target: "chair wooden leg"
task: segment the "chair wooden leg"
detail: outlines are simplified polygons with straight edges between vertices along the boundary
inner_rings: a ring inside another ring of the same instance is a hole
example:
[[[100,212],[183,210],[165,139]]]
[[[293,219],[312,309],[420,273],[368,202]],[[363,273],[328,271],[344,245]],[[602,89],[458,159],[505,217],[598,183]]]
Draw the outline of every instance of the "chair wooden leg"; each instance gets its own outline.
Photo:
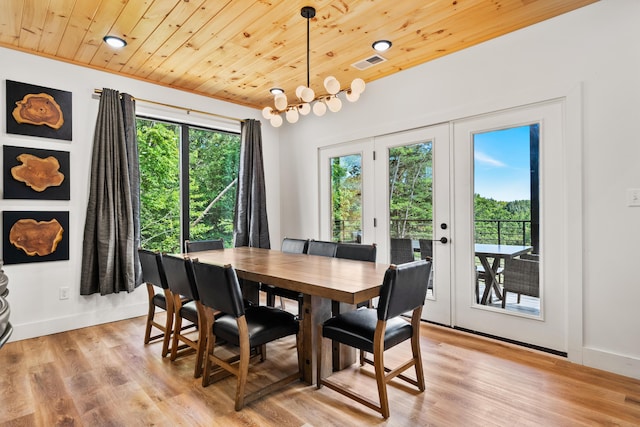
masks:
[[[149,306],[147,318],[146,325],[144,340],[144,344],[148,344],[150,340],[152,324],[155,312],[155,307],[151,301],[149,301]]]
[[[148,296],[149,305],[144,338],[144,344],[148,344],[151,339],[151,330],[154,322],[155,308],[156,308],[153,303],[153,299],[155,292],[153,285],[147,283],[146,285]]]
[[[174,333],[172,338],[171,353],[170,360],[175,361],[177,357],[177,353],[179,348],[179,335],[181,331],[182,327],[182,318],[177,311],[174,313],[174,322],[175,320],[174,329]],[[180,307],[176,307],[179,311]]]
[[[194,378],[199,378],[203,373],[203,368],[204,358],[207,346],[208,337],[210,334],[210,328],[207,328],[207,322],[205,318],[201,320],[201,316],[199,312],[198,337],[196,352],[196,358],[194,374]]]
[[[165,331],[163,339],[162,357],[166,357],[170,350],[169,346],[172,336],[174,316],[173,308],[173,304],[169,304],[169,300],[167,303],[166,319],[165,326]]]
[[[504,309],[506,307],[507,291],[505,290],[503,290],[503,297],[501,303],[501,307]]]
[[[390,416],[385,374],[384,361],[384,328],[376,328],[376,335],[374,338],[374,366],[380,405],[380,411],[383,417],[386,419]]]
[[[208,310],[206,310],[204,322],[205,333],[206,335],[205,343],[199,343],[199,348],[204,348],[203,367],[202,382],[202,386],[205,387],[209,385],[211,380],[212,362],[210,357],[214,355],[216,338],[213,334],[213,324],[214,318],[212,313]]]
[[[260,355],[260,361],[263,362],[266,360],[267,356],[267,349],[266,344],[262,344],[259,349]]]
[[[415,310],[412,316],[412,320],[413,334],[411,340],[411,344],[416,377],[418,387],[421,392],[425,390],[425,384],[422,360],[420,346],[420,320],[422,308]]]
[[[238,327],[239,327],[240,343],[240,358],[238,366],[238,372],[235,406],[235,410],[238,411],[242,409],[244,405],[246,383],[248,374],[250,350],[246,321],[243,323],[239,322]],[[244,327],[245,331],[241,331]]]

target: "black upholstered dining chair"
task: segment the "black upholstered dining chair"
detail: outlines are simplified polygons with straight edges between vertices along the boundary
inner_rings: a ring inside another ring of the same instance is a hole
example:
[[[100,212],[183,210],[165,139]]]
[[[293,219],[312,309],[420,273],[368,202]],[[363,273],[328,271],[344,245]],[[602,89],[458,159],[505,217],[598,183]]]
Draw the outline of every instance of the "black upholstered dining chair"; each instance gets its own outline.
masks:
[[[285,253],[291,253],[306,254],[308,249],[309,241],[308,239],[301,239],[291,238],[285,237],[282,242],[281,247],[281,251]]]
[[[141,265],[142,275],[143,281],[146,285],[148,294],[148,310],[144,340],[144,344],[163,338],[162,358],[166,356],[168,352],[168,341],[172,333],[173,311],[173,300],[164,275],[164,271],[162,267],[162,254],[145,249],[139,248],[138,253]],[[166,317],[164,325],[155,321],[156,307],[166,311]],[[151,336],[152,328],[158,329],[161,333]]]
[[[391,264],[395,264],[397,265],[405,263],[414,261],[415,259],[412,243],[412,240],[408,238],[390,238],[390,246]]]
[[[217,375],[221,369],[237,377],[235,404],[235,411],[242,409],[245,404],[301,378],[300,348],[301,344],[299,323],[292,314],[276,308],[265,306],[253,306],[245,307],[236,273],[232,266],[217,266],[192,260],[194,282],[199,294],[198,309],[201,315],[201,329],[206,331],[206,349],[200,348],[198,359],[204,358],[204,369],[202,383],[205,387],[222,376]],[[246,395],[245,391],[252,348],[261,348],[260,354],[263,360],[266,356],[265,348],[267,343],[295,334],[298,357],[296,372],[254,392]],[[224,360],[216,352],[216,342],[219,338],[239,349],[239,355]],[[219,369],[212,372],[214,365]]]
[[[421,259],[425,259],[432,262],[432,268],[429,276],[428,289],[433,289],[433,277],[434,273],[433,264],[433,239],[419,239],[420,255]]]
[[[292,290],[281,288],[272,285],[264,284],[260,288],[266,292],[266,301],[267,305],[272,307],[275,306],[275,300],[276,296],[280,298],[280,305],[282,309],[285,309],[285,304],[283,299],[289,299],[297,302],[298,306],[298,316],[302,318],[303,295],[300,293]],[[298,239],[285,237],[282,242],[281,248],[281,252],[285,253],[306,254],[309,242],[309,239]]]
[[[424,391],[425,386],[420,347],[420,319],[427,289],[427,281],[432,264],[424,259],[400,265],[391,265],[386,271],[381,290],[377,309],[362,308],[332,317],[319,326],[317,349],[317,387],[320,388],[324,385],[364,405],[381,413],[387,419],[390,415],[386,384],[397,377],[417,387],[420,391]],[[379,404],[346,387],[321,377],[323,339],[330,339],[366,352],[373,354],[373,361],[361,357],[361,364],[368,363],[374,365],[379,397]],[[384,366],[384,352],[406,340],[411,340],[412,358],[393,370]],[[416,380],[401,374],[411,366],[415,367]],[[412,312],[411,323],[400,316],[407,312]]]
[[[341,243],[337,243],[335,258],[348,259],[370,262],[376,262],[377,248],[376,244]],[[371,300],[358,303],[357,307],[371,307]],[[334,301],[332,305],[340,304]],[[333,311],[336,312],[335,308]]]
[[[433,256],[433,240],[431,239],[419,239],[420,255],[421,259],[425,259],[431,261]]]
[[[372,262],[376,262],[377,248],[376,244],[341,243],[338,242],[335,255],[336,258],[348,259]]]
[[[171,291],[173,298],[174,328],[171,347],[171,354],[170,359],[173,361],[181,356],[197,352],[198,344],[204,335],[202,331],[198,331],[196,339],[192,336],[195,329],[198,329],[198,312],[196,304],[199,297],[198,293],[189,277],[190,272],[185,262],[185,258],[177,256],[165,255],[162,259],[168,286]],[[202,374],[202,365],[201,361],[196,361],[194,372],[194,377],[197,378]],[[183,320],[189,322],[183,326]]]
[[[224,249],[224,243],[223,239],[215,239],[211,240],[204,240],[198,241],[184,240],[184,249],[186,253],[197,252],[199,251]]]
[[[310,240],[308,247],[307,254],[312,255],[316,255],[330,257],[335,257],[337,246],[337,242],[322,241],[314,240]]]

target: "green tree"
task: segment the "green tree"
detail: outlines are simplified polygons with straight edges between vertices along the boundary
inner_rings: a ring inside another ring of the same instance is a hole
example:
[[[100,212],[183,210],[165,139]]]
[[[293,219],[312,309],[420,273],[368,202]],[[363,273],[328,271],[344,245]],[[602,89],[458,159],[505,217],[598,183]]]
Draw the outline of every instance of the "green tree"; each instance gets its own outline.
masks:
[[[204,129],[190,129],[189,136],[189,151],[190,177],[189,181],[190,207],[190,239],[199,240],[223,238],[226,245],[231,245],[233,237],[233,222],[235,207],[239,161],[240,139],[239,135],[212,131]]]
[[[531,205],[529,200],[520,200],[505,202],[483,197],[475,193],[474,198],[475,224],[475,241],[478,243],[498,243],[498,236],[500,236],[500,242],[504,244],[531,244],[531,230],[529,222],[531,218]]]
[[[140,194],[141,202],[140,213],[141,235],[141,246],[149,249],[168,252],[178,252],[180,248],[180,186],[179,163],[179,135],[177,126],[148,120],[137,119],[137,134],[140,165]]]
[[[348,241],[353,239],[355,234],[361,231],[361,217],[362,213],[361,202],[362,193],[361,172],[361,155],[349,155],[331,159],[331,175],[332,185],[331,189],[332,205],[332,217],[334,226],[333,235],[333,241]]]
[[[431,220],[433,216],[433,208],[432,145],[429,141],[408,146],[392,147],[389,152],[389,184],[390,216],[391,221],[390,228],[391,237],[431,238],[432,234],[431,225]]]

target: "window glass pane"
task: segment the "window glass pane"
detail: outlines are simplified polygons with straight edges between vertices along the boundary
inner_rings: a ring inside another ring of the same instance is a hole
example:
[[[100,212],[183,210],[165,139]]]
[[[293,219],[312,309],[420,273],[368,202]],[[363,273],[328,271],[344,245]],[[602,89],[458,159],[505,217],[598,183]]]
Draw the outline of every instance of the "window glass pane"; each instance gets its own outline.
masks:
[[[483,304],[529,314],[539,315],[540,310],[539,289],[539,167],[538,163],[539,141],[539,124],[534,124],[474,134],[474,215],[477,281],[476,286],[476,301]]]
[[[433,238],[433,168],[432,141],[415,144],[389,148],[389,206],[391,263],[399,264],[420,258],[420,240],[422,240],[424,251],[423,256],[432,256],[430,243]]]
[[[338,242],[361,242],[362,236],[362,183],[361,179],[362,159],[359,154],[330,158],[331,170],[331,220],[333,225],[332,240]]]
[[[140,210],[141,246],[147,249],[172,253],[180,252],[180,161],[180,128],[176,125],[138,118],[137,123],[137,134],[140,168],[141,186],[140,190],[141,204]]]
[[[226,247],[231,247],[233,239],[233,224],[237,187],[240,144],[240,135],[190,127],[189,135],[189,240],[223,239]]]

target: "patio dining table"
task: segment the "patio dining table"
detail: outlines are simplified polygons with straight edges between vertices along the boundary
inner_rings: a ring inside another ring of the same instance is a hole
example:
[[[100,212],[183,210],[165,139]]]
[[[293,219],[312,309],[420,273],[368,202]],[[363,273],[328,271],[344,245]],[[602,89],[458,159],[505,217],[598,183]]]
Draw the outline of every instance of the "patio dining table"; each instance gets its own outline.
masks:
[[[531,251],[532,246],[515,245],[479,244],[475,244],[475,253],[484,269],[485,273],[485,285],[483,294],[480,303],[484,305],[488,304],[490,292],[493,289],[500,300],[503,296],[498,281],[498,271],[502,259],[509,258],[513,258]],[[489,261],[490,257],[492,261]]]

